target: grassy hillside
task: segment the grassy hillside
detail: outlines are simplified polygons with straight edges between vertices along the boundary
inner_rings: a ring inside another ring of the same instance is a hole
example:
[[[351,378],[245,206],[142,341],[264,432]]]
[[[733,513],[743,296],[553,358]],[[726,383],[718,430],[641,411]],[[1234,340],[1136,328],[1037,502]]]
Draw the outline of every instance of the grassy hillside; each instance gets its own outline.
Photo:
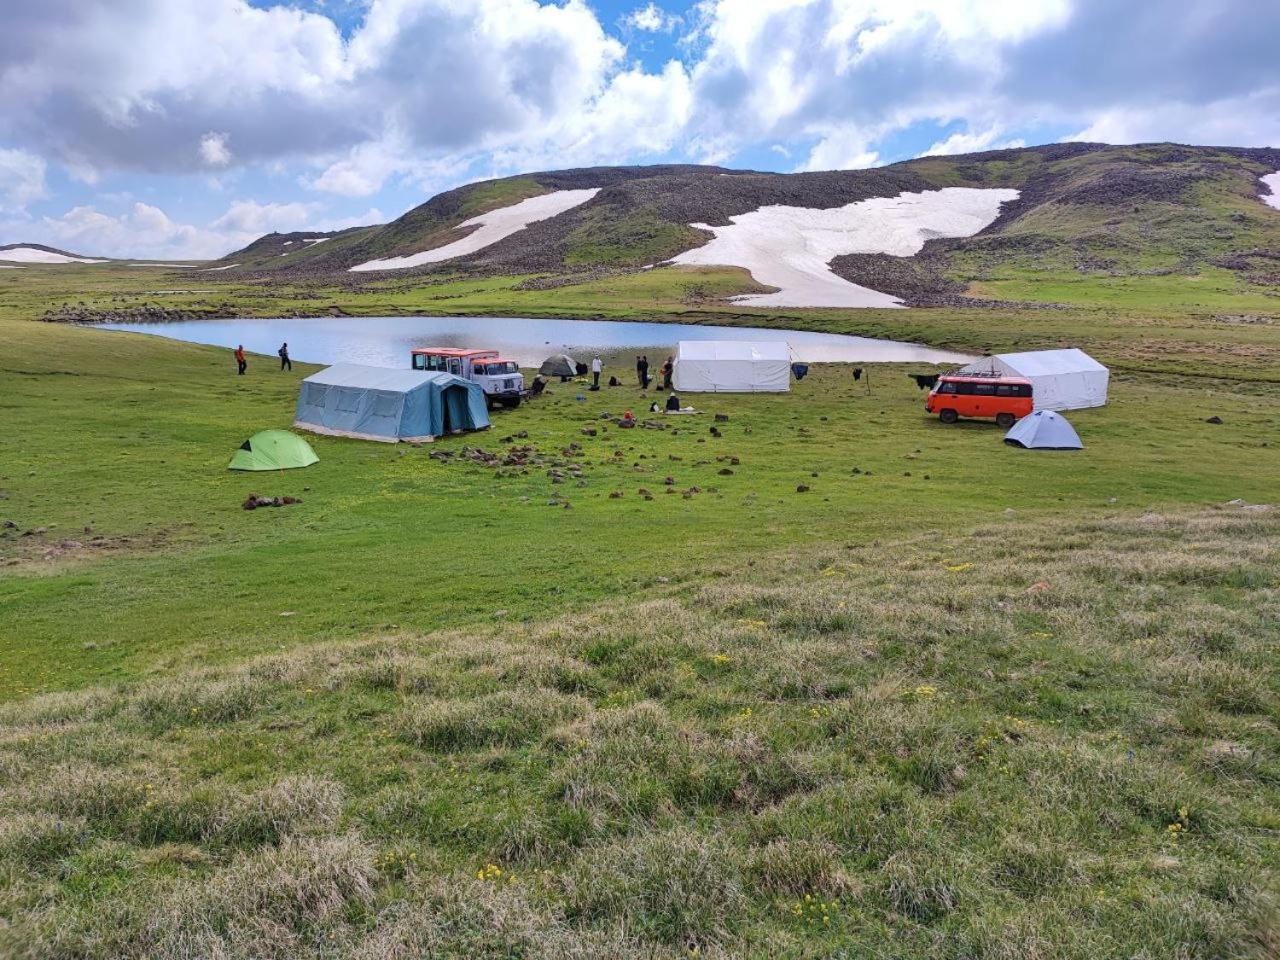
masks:
[[[977,280],[989,296],[1001,294],[998,283],[1048,275],[1148,277],[1225,269],[1250,282],[1274,285],[1280,266],[1280,216],[1259,201],[1260,176],[1280,170],[1280,150],[1198,147],[1164,144],[1118,147],[1096,144],[1060,145],[913,160],[878,169],[782,174],[684,166],[602,168],[539,173],[469,185],[437,196],[388,225],[340,237],[309,256],[259,259],[237,253],[223,261],[275,276],[338,275],[362,260],[417,252],[457,239],[456,225],[473,216],[549,190],[597,187],[601,192],[589,202],[466,257],[413,270],[417,278],[464,272],[482,275],[569,274],[640,269],[705,242],[706,233],[689,228],[691,223],[727,224],[732,217],[771,203],[826,208],[874,197],[953,186],[1019,189],[1022,197],[1005,207],[998,221],[972,239],[935,241],[917,258],[860,255],[838,258],[833,267],[841,275],[921,304],[964,305],[956,296]]]
[[[216,670],[181,668],[165,680],[33,699],[1,710],[0,951],[13,958],[417,956],[514,957],[1264,957],[1275,953],[1279,807],[1277,676],[1275,513],[1134,513],[1112,509],[1079,519],[1002,517],[883,544],[850,527],[829,547],[794,546],[764,558],[729,561],[715,578],[682,578],[681,544],[667,545],[675,581],[580,613],[421,635],[390,627],[360,642],[323,645]]]

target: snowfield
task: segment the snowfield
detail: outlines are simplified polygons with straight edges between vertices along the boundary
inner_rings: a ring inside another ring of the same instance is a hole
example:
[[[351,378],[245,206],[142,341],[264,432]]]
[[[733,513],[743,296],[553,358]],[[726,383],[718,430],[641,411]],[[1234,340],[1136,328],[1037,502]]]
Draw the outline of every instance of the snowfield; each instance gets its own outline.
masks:
[[[1262,177],[1261,180],[1270,190],[1270,195],[1262,197],[1263,202],[1277,209],[1280,209],[1280,170],[1277,173]]]
[[[551,218],[590,200],[599,192],[599,188],[557,191],[524,200],[512,205],[494,210],[461,223],[456,229],[478,227],[470,235],[449,244],[408,256],[369,261],[349,268],[350,272],[402,269],[446,260],[476,252],[513,234],[533,223]]]
[[[690,225],[713,233],[715,238],[703,246],[676,256],[672,264],[735,266],[746,268],[757,282],[779,288],[777,293],[740,296],[733,299],[743,305],[795,307],[902,307],[900,299],[847,281],[834,274],[828,266],[833,257],[848,254],[886,254],[905,258],[919,253],[929,239],[969,237],[995,221],[1003,204],[1019,197],[1017,189],[948,188],[917,193],[905,192],[893,198],[873,198],[830,210],[774,205],[733,217],[730,226]]]
[[[98,259],[78,258],[55,253],[31,247],[17,247],[12,249],[0,250],[0,261],[6,261],[16,263],[53,264],[80,263],[100,263],[108,261]]]

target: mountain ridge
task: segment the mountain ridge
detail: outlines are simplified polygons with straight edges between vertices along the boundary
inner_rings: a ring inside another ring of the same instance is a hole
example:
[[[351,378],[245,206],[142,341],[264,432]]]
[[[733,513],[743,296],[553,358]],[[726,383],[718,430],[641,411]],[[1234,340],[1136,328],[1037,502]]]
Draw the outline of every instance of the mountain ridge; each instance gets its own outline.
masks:
[[[953,187],[1018,189],[1018,198],[1004,205],[994,222],[966,239],[934,239],[914,258],[860,253],[836,257],[830,268],[839,276],[922,304],[957,295],[971,281],[995,270],[1055,269],[1127,275],[1215,266],[1241,271],[1268,283],[1280,261],[1280,216],[1262,201],[1267,189],[1260,177],[1280,171],[1280,148],[1197,147],[1168,143],[1115,146],[1096,143],[1066,143],[916,159],[866,170],[777,173],[692,165],[593,167],[531,173],[468,184],[437,195],[390,222],[331,234],[272,234],[216,262],[237,265],[225,273],[286,277],[346,275],[351,267],[374,259],[413,255],[460,239],[459,222],[555,190],[599,189],[591,200],[546,220],[538,221],[477,251],[445,261],[364,275],[370,279],[440,275],[548,275],[563,277],[633,271],[664,262],[711,239],[709,232],[690,225],[728,226],[733,218],[771,204],[827,210],[866,199]],[[285,256],[281,243],[324,237]]]

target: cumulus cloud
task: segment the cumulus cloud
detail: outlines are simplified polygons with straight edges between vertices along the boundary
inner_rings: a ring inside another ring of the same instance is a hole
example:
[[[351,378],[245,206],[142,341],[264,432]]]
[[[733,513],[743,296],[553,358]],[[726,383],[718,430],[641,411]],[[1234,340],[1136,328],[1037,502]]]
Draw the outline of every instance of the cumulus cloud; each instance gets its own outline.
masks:
[[[302,203],[262,203],[252,200],[237,200],[232,203],[226,212],[210,224],[212,230],[221,232],[259,235],[271,232],[288,232],[304,228],[316,213],[317,205]]]
[[[220,167],[228,165],[231,161],[232,154],[227,144],[227,134],[211,132],[204,135],[201,139],[199,147],[200,156],[206,165],[213,167]]]
[[[923,152],[919,156],[937,156],[969,153],[987,150],[1017,148],[1026,146],[1025,141],[1019,138],[1005,139],[1000,126],[992,126],[984,130],[964,130],[955,132],[946,138],[936,142]]]
[[[318,196],[374,197],[391,185],[430,192],[468,178],[542,168],[672,158],[728,163],[748,150],[780,146],[804,169],[861,167],[900,157],[904,139],[930,155],[1019,144],[1030,130],[1057,129],[1085,138],[1118,141],[1157,139],[1261,145],[1280,143],[1280,83],[1274,60],[1280,45],[1280,4],[1238,0],[1130,0],[700,0],[679,20],[655,2],[639,1],[608,30],[585,0],[369,0],[345,35],[319,4],[257,7],[241,0],[45,0],[6,8],[0,49],[0,204],[12,212],[45,194],[46,163],[89,185],[124,171],[197,175],[241,188],[243,170],[284,171]],[[660,65],[636,59],[627,42],[652,52],[660,31],[673,31],[678,56]]]
[[[38,156],[23,150],[0,149],[0,211],[22,209],[29,203],[45,196],[45,162]]]
[[[61,216],[0,220],[0,236],[11,234],[25,241],[46,244],[86,255],[155,260],[216,259],[270,232],[314,231],[327,232],[385,222],[387,216],[376,207],[355,216],[339,218],[324,217],[318,204],[296,203],[262,203],[244,198],[231,203],[225,212],[204,226],[176,221],[159,207],[135,200],[120,214],[105,213],[92,205],[77,205]]]
[[[221,241],[189,225],[175,223],[160,208],[136,201],[124,214],[117,216],[105,214],[90,205],[76,206],[60,217],[44,217],[24,225],[24,238],[78,253],[151,259],[168,257],[197,258],[221,255]]]
[[[682,18],[676,15],[668,13],[653,2],[649,2],[646,6],[637,8],[622,19],[623,26],[637,31],[648,32],[671,31],[682,23]]]

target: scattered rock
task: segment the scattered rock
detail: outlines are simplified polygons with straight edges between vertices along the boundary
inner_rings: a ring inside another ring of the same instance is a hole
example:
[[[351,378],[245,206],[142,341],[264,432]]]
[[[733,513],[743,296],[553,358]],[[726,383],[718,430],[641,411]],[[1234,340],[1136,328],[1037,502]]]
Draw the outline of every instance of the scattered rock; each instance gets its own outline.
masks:
[[[799,484],[796,488],[796,493],[801,493],[808,492],[811,488],[805,484]]]
[[[1205,423],[1219,425],[1225,423],[1220,416],[1214,415],[1206,419]]]
[[[1038,581],[1027,588],[1027,593],[1039,593],[1050,589],[1051,587],[1050,583],[1046,581]]]
[[[716,422],[728,422],[730,418],[728,414],[717,413],[713,416]]]
[[[718,474],[722,476],[729,476],[734,474],[734,471],[730,468],[726,467],[719,470]]]
[[[291,496],[279,497],[267,497],[251,493],[242,504],[243,510],[254,510],[261,507],[279,507],[298,503],[302,501]]]

